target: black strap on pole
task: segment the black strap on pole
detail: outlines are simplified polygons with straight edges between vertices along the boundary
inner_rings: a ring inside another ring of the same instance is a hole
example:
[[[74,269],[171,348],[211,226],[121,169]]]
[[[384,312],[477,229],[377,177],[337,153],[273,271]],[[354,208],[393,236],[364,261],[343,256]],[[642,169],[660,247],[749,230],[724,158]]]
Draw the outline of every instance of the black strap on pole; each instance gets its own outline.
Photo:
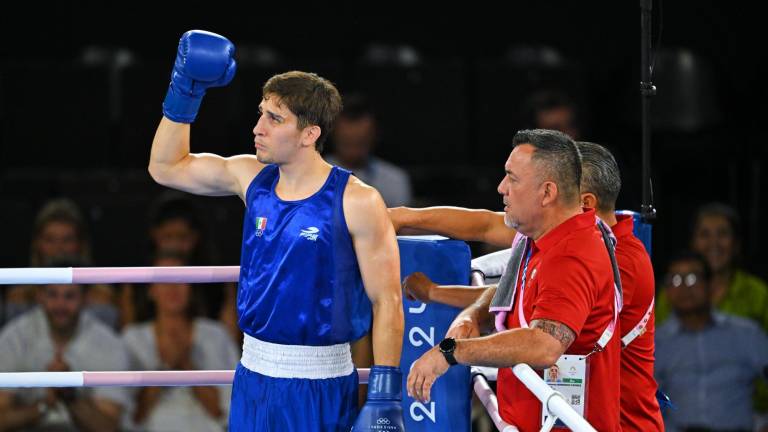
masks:
[[[656,211],[653,205],[651,173],[651,139],[650,106],[651,99],[656,93],[656,88],[652,83],[651,47],[652,19],[652,0],[640,0],[641,18],[641,79],[640,88],[641,98],[642,152],[642,195],[641,214],[645,222],[649,223],[656,219]]]

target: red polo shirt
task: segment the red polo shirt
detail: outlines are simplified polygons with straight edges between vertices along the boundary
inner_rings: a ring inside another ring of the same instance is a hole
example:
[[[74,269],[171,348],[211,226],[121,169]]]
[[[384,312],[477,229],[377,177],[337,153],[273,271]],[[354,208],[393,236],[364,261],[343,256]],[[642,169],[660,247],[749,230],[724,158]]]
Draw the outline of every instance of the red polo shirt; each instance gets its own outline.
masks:
[[[597,341],[612,320],[614,312],[614,297],[613,274],[609,256],[601,235],[596,226],[594,210],[587,210],[582,214],[572,217],[533,243],[532,253],[528,267],[523,304],[524,315],[529,323],[537,319],[547,319],[561,322],[573,330],[577,336],[567,354],[586,354],[592,351]],[[600,432],[620,430],[619,401],[620,337],[616,333],[603,351],[590,357],[587,377],[586,418]],[[523,432],[541,430],[541,403],[512,373],[510,368],[499,369],[497,390],[501,416],[505,421],[516,426]],[[507,328],[520,328],[517,312],[520,296],[516,295],[514,309],[507,317]],[[520,278],[518,278],[518,292],[520,287]]]
[[[665,430],[656,396],[657,384],[654,378],[654,318],[653,313],[646,326],[646,331],[621,351],[621,422],[622,430],[644,432]],[[644,316],[654,296],[655,290],[653,268],[647,252],[642,242],[633,235],[633,220],[631,215],[619,215],[617,224],[612,229],[617,239],[616,256],[622,282],[624,304],[620,317],[620,337],[632,330]]]

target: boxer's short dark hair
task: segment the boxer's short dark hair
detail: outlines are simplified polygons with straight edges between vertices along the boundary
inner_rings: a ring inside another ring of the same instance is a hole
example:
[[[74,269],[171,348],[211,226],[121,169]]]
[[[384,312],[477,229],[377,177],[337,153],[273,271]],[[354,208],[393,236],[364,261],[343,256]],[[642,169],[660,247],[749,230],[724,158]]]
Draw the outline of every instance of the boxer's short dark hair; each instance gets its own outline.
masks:
[[[297,126],[300,130],[310,125],[318,125],[321,129],[321,133],[316,142],[316,148],[318,152],[322,151],[324,143],[332,130],[334,123],[342,108],[342,99],[338,90],[330,81],[313,73],[297,71],[292,71],[273,76],[265,84],[263,88],[264,100],[274,95],[279,99],[279,103],[286,107],[299,118]]]

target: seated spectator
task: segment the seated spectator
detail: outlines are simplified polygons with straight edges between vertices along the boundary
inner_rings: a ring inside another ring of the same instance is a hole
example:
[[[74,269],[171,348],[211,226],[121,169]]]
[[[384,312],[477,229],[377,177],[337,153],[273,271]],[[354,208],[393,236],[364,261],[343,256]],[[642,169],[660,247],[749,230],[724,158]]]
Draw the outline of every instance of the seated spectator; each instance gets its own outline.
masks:
[[[36,216],[30,250],[30,267],[50,267],[52,262],[62,260],[75,260],[85,266],[91,265],[91,249],[87,225],[85,220],[76,204],[68,199],[61,198],[52,200],[46,203]],[[117,300],[113,287],[105,284],[90,285],[86,291],[86,308],[91,314],[112,328],[116,328],[119,320],[118,311],[115,305]],[[32,285],[19,285],[8,288],[5,302],[4,319],[7,322],[35,306],[36,287]]]
[[[163,194],[154,201],[149,213],[149,221],[150,257],[168,254],[179,255],[188,265],[203,266],[216,264],[206,233],[199,207],[188,196],[174,192]],[[201,297],[198,302],[206,308],[201,313],[208,317],[219,319],[227,328],[234,341],[240,341],[242,334],[237,326],[236,305],[236,285],[232,283],[224,283],[193,287],[193,297]],[[148,316],[143,312],[148,301],[145,290],[135,290],[133,286],[125,284],[124,295],[121,302],[125,324],[146,320]]]
[[[232,370],[239,362],[239,353],[224,327],[217,322],[198,316],[190,284],[156,283],[149,286],[149,295],[154,311],[154,317],[150,322],[128,326],[124,331],[123,337],[129,354],[132,370]],[[225,431],[231,390],[228,386],[217,387],[200,386],[196,387],[145,387],[137,391],[135,397],[135,409],[131,420],[136,426],[149,431]],[[165,253],[154,262],[158,266],[180,266],[185,264],[182,256]]]
[[[334,152],[326,157],[327,162],[350,170],[362,181],[378,190],[388,207],[407,205],[411,202],[412,190],[410,177],[407,172],[391,163],[383,160],[371,154],[377,143],[378,139],[377,119],[372,109],[361,95],[349,95],[344,98],[344,107],[337,119],[331,136]]]
[[[691,249],[704,256],[713,273],[712,284],[712,305],[721,312],[752,319],[768,333],[768,284],[739,266],[739,260],[741,252],[741,242],[740,219],[734,208],[721,203],[709,203],[699,208],[695,214],[691,239]],[[758,381],[754,401],[754,407],[761,417],[762,431],[768,432],[768,384]],[[658,322],[663,322],[670,313],[670,306],[664,292],[661,292],[657,299],[656,314]]]
[[[65,198],[48,201],[36,215],[30,253],[30,266],[35,267],[45,266],[49,260],[64,257],[75,257],[80,261],[87,263],[91,261],[90,241],[86,222],[80,210],[74,202]]]
[[[38,213],[35,219],[32,238],[30,246],[30,267],[40,267],[46,265],[50,260],[62,257],[79,257],[81,261],[88,261],[90,254],[86,226],[79,210],[74,203],[66,199],[58,199],[47,202]],[[35,307],[36,286],[32,285],[17,285],[2,288],[5,300],[0,323],[7,322]]]
[[[712,270],[712,304],[720,311],[752,319],[759,325],[768,331],[768,285],[762,280],[746,271],[738,266],[741,244],[739,217],[735,210],[729,206],[719,203],[710,203],[699,208],[695,214],[690,248],[704,257]],[[669,306],[662,292],[657,307],[657,321],[663,321],[669,314]]]
[[[665,424],[668,431],[750,431],[753,427],[752,397],[755,380],[763,375],[768,362],[768,338],[756,323],[748,319],[712,310],[712,274],[708,262],[699,254],[688,252],[679,255],[670,262],[663,286],[673,313],[664,325],[657,328],[656,353],[656,375],[659,384],[678,408],[665,412]]]
[[[204,223],[200,214],[200,209],[189,196],[175,192],[167,192],[159,196],[152,205],[149,216],[149,234],[151,241],[151,253],[156,256],[167,252],[183,256],[190,265],[209,265],[213,259],[205,233]]]
[[[128,360],[122,341],[109,328],[83,309],[86,294],[82,285],[41,285],[40,305],[11,321],[0,334],[0,372],[83,371],[127,370]],[[98,387],[94,388],[42,388],[11,390],[0,389],[0,431],[13,430],[38,431],[109,431],[118,429],[123,411],[128,409],[130,401],[125,390],[117,387]],[[79,263],[59,261],[51,263],[61,267],[78,266]]]

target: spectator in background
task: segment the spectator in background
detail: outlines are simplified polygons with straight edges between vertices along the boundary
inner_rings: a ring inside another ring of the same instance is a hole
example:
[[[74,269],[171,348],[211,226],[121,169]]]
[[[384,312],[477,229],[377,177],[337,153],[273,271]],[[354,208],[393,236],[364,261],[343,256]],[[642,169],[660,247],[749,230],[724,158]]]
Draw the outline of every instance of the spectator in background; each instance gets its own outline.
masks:
[[[30,250],[30,267],[49,267],[53,261],[74,260],[86,266],[91,264],[91,247],[87,224],[80,210],[74,202],[64,197],[46,202],[36,216]],[[114,329],[118,322],[118,312],[114,305],[116,300],[113,288],[107,284],[91,285],[87,291],[86,306],[90,313]],[[34,307],[37,287],[31,285],[10,286],[6,292],[3,320],[7,322]]]
[[[39,267],[46,265],[51,258],[76,257],[81,261],[87,263],[91,261],[91,249],[88,228],[80,210],[74,202],[65,198],[49,200],[36,215],[30,253],[30,266]]]
[[[204,225],[200,213],[200,209],[190,197],[176,192],[161,194],[153,203],[149,213],[149,234],[151,241],[151,252],[153,256],[167,252],[177,253],[183,256],[190,265],[210,265],[213,258],[205,232]]]
[[[540,129],[550,129],[559,131],[568,135],[575,140],[580,140],[582,133],[582,119],[577,106],[571,98],[564,93],[554,90],[543,90],[534,93],[529,97],[524,105],[526,111],[525,115],[528,127]]]
[[[745,317],[753,320],[764,329],[768,329],[768,287],[765,282],[738,266],[741,243],[739,217],[735,210],[729,206],[719,203],[710,203],[699,208],[695,214],[690,248],[704,257],[712,271],[712,305],[723,312]],[[657,320],[662,321],[670,314],[670,304],[662,292],[657,307]]]
[[[753,427],[752,397],[755,380],[763,375],[768,362],[768,338],[756,323],[744,318],[713,311],[712,306],[713,274],[706,259],[693,251],[679,254],[670,263],[663,284],[668,301],[674,313],[657,331],[656,352],[656,374],[660,387],[664,389],[678,408],[664,413],[667,431],[750,431]]]
[[[327,162],[350,170],[362,181],[375,188],[379,191],[388,207],[407,205],[411,201],[412,193],[411,180],[407,172],[400,168],[371,154],[379,140],[377,119],[374,112],[362,95],[353,94],[344,97],[344,107],[337,119],[331,137],[333,145],[334,153],[326,157]]]
[[[150,322],[128,326],[124,331],[123,337],[131,359],[131,368],[141,370],[230,370],[238,363],[240,353],[221,323],[197,316],[191,284],[155,283],[150,286],[149,293],[154,311],[154,317]],[[230,387],[146,387],[136,391],[136,409],[131,417],[135,425],[149,431],[181,431],[185,430],[206,431],[221,431],[225,429],[230,397]],[[180,266],[185,264],[183,256],[161,251],[154,264],[158,266]]]
[[[86,263],[90,258],[90,247],[86,225],[80,211],[74,203],[67,199],[56,199],[47,202],[38,212],[35,218],[30,249],[30,267],[43,267],[52,259],[63,257],[77,257]],[[7,322],[33,308],[35,304],[36,287],[32,285],[18,285],[5,288],[5,298],[3,316],[3,321]]]
[[[208,240],[200,209],[190,197],[176,192],[171,192],[160,195],[152,205],[149,214],[149,237],[151,241],[151,256],[158,256],[166,254],[179,255],[188,265],[199,266],[215,265],[215,259]],[[192,296],[205,308],[200,312],[209,317],[219,319],[227,327],[234,341],[239,341],[242,335],[237,325],[236,310],[236,285],[232,283],[219,284],[197,285],[192,287]],[[144,307],[149,301],[145,290],[136,290],[132,285],[125,285],[122,307],[125,325],[147,319]]]
[[[751,319],[764,329],[768,332],[768,287],[764,281],[749,273],[739,266],[741,247],[740,219],[736,210],[725,204],[714,202],[701,206],[694,216],[691,240],[691,249],[704,257],[712,271],[711,291],[713,307],[722,312]],[[754,404],[755,408],[762,418],[763,430],[768,431],[768,384],[758,381]],[[662,322],[670,315],[670,304],[663,291],[657,302],[657,321]]]
[[[721,203],[710,203],[699,208],[696,215],[691,243],[692,249],[704,256],[712,270],[713,275],[711,286],[712,302],[719,310],[752,319],[765,328],[768,328],[768,287],[764,281],[740,268],[741,241],[739,216],[733,208]]]
[[[83,309],[85,301],[85,288],[81,285],[47,285],[41,287],[40,306],[18,317],[4,328],[0,336],[0,372],[82,371],[127,370],[128,359],[122,342],[110,329]],[[0,392],[0,431],[13,430],[38,431],[110,431],[118,429],[122,412],[128,409],[130,401],[124,389],[113,387],[93,388],[43,388],[12,390],[4,389]],[[80,266],[78,261],[59,261],[48,264],[57,267]]]

